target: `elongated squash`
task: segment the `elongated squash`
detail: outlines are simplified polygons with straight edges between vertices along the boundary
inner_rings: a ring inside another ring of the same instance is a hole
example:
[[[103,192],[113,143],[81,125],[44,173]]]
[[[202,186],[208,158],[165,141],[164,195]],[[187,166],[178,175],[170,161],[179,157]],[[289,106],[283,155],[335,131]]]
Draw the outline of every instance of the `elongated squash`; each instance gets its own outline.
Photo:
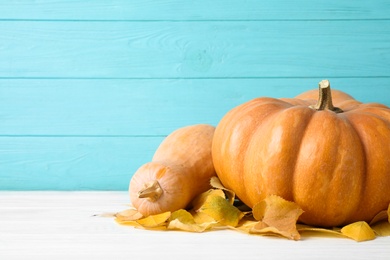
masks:
[[[212,140],[215,128],[207,124],[198,124],[179,128],[166,137],[157,149],[151,161],[141,166],[134,174],[130,182],[129,188],[130,198],[133,205],[137,210],[145,216],[156,214],[168,211],[173,211],[187,207],[194,197],[210,188],[210,181],[211,177],[216,176],[211,156],[211,148]]]

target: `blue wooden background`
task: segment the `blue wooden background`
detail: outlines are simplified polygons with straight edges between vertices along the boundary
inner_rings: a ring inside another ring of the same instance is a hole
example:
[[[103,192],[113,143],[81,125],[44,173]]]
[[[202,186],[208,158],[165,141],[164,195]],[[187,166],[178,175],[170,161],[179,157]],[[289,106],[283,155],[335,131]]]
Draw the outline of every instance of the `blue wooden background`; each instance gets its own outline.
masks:
[[[88,0],[73,0],[7,1],[0,1],[0,190],[126,190],[133,172],[142,164],[150,160],[159,143],[173,130],[189,124],[206,123],[216,125],[224,114],[233,107],[258,96],[292,97],[304,91],[317,87],[319,81],[326,78],[330,80],[333,88],[345,91],[363,102],[379,102],[390,106],[390,0],[359,1],[321,0],[276,0],[272,1],[250,0],[199,0],[195,1],[175,0]]]

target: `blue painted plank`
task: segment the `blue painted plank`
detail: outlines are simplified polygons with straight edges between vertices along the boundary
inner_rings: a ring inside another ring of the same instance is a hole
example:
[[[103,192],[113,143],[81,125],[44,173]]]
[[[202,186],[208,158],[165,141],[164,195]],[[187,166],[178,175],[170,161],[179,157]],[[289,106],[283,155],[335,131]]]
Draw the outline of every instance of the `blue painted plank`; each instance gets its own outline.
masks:
[[[116,137],[96,138],[77,138],[37,137],[33,138],[19,137],[0,137],[0,190],[126,190],[132,175],[140,165],[151,160],[155,150],[161,141],[163,137],[131,138]]]
[[[185,78],[308,77],[390,77],[390,20],[372,20],[370,21],[314,21],[210,22],[65,22],[0,22],[0,78]]]
[[[340,19],[390,19],[390,3],[386,0],[356,1],[322,0],[313,1],[301,0],[292,1],[286,0],[263,1],[253,0],[240,1],[236,0],[202,0],[194,1],[170,0],[117,0],[113,1],[99,0],[92,0],[88,1],[74,0],[70,1],[46,0],[39,1],[23,0],[13,1],[0,1],[0,17],[4,19],[22,19],[89,20],[245,20],[278,19],[282,20],[303,19],[317,20]]]
[[[253,98],[261,96],[280,97],[293,97],[304,91],[317,88],[318,82],[324,78],[296,78],[290,79],[272,78],[270,79],[191,79],[161,80],[157,79],[139,80],[0,80],[0,135],[77,136],[113,136],[117,135],[128,136],[163,136],[182,126],[199,123],[217,124],[222,116],[230,109]],[[347,92],[359,100],[365,102],[377,102],[382,103],[390,107],[390,78],[329,78],[333,88]]]

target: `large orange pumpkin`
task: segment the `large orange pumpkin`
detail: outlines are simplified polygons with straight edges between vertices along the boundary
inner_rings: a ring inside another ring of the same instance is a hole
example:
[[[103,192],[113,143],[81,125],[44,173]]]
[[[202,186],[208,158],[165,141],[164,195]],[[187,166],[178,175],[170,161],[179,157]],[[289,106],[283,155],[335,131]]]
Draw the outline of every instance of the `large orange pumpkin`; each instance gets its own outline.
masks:
[[[343,225],[361,220],[369,221],[380,211],[386,209],[390,202],[390,107],[375,103],[365,104],[355,100],[352,97],[338,100],[338,108],[333,106],[329,82],[325,80],[320,82],[318,103],[312,100],[294,99],[256,98],[233,109],[224,116],[216,128],[212,146],[213,163],[219,178],[226,187],[233,190],[244,203],[251,207],[269,195],[274,194],[296,203],[305,211],[299,220],[307,224],[326,227]]]
[[[354,100],[354,98],[350,95],[342,91],[338,90],[332,90],[332,102],[336,105],[337,105],[341,102],[343,102],[347,100]],[[300,94],[295,97],[297,99],[303,99],[308,100],[312,99],[317,100],[319,94],[318,93],[318,89],[314,89],[307,91]]]

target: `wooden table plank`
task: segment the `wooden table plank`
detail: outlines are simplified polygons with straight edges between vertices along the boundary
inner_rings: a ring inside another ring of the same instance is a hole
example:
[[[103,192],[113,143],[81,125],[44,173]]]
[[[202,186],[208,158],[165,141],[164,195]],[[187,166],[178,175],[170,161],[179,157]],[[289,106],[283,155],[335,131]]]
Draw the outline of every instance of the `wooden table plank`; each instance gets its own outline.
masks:
[[[140,78],[144,79],[157,78],[200,78],[307,77],[389,77],[389,64],[390,20],[359,20],[343,21],[250,21],[152,22],[116,22],[12,21],[0,21],[0,78],[36,78],[41,79],[54,78],[97,78],[102,79],[125,78]]]
[[[105,212],[115,212],[127,208],[128,200],[127,192],[9,192],[1,191],[0,196],[0,259],[42,259],[48,257],[59,259],[169,259],[166,257],[193,259],[201,257],[209,259],[341,259],[386,259],[390,256],[389,237],[376,239],[372,241],[360,243],[347,239],[339,238],[304,236],[301,241],[292,241],[284,239],[243,234],[233,231],[227,230],[202,233],[193,233],[174,231],[150,231],[117,225],[112,218],[98,217],[93,215]]]
[[[380,19],[389,18],[388,5],[388,0],[359,1],[319,0],[315,1],[299,0],[293,1],[286,0],[264,1],[253,0],[239,1],[213,0],[200,0],[192,2],[177,0],[123,0],[107,1],[103,0],[83,1],[61,1],[47,0],[41,1],[20,0],[16,1],[1,1],[0,8],[3,13],[3,18],[10,19],[16,19],[91,20],[142,20],[146,21],[155,20],[171,20],[175,21],[186,20],[253,20],[270,19],[274,20],[313,19],[317,20],[332,19]]]

